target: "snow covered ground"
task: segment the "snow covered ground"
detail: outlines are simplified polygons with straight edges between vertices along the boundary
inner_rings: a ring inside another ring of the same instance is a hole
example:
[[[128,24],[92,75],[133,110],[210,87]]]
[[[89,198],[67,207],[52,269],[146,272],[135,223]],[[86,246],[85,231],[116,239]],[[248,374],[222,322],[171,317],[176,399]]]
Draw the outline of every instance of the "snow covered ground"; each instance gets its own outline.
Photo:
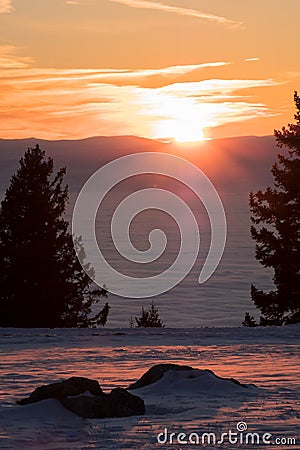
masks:
[[[272,448],[281,449],[300,449],[299,386],[300,326],[272,327],[251,329],[235,328],[156,329],[94,329],[48,330],[0,329],[0,449],[84,450],[93,449],[152,449],[207,448],[211,449],[258,448]],[[165,362],[189,365],[199,369],[209,369],[221,377],[233,377],[243,383],[257,385],[246,389],[227,381],[217,379],[206,372],[167,372],[162,379],[152,385],[133,391],[146,401],[146,415],[137,417],[99,420],[83,419],[66,410],[55,400],[49,400],[26,406],[16,406],[15,401],[26,396],[38,386],[75,375],[97,379],[105,391],[117,386],[126,387],[137,379],[153,365]],[[252,440],[258,440],[259,444],[252,445]]]

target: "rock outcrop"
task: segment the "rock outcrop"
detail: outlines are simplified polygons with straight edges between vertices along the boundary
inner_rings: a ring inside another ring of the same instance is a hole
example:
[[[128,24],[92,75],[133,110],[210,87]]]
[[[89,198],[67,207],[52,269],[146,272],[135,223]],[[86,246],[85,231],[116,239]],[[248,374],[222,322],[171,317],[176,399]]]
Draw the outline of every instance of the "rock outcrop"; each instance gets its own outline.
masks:
[[[88,392],[93,395],[97,396],[102,394],[102,390],[98,382],[98,381],[82,377],[72,377],[68,379],[59,382],[41,386],[36,389],[31,393],[29,397],[16,402],[21,405],[24,405],[37,402],[43,400],[51,398],[62,399],[71,396],[77,396],[86,392]]]
[[[147,386],[154,383],[163,377],[163,376],[167,371],[172,370],[176,371],[181,370],[192,370],[193,368],[189,366],[175,364],[167,363],[165,364],[159,364],[152,367],[146,372],[142,376],[139,380],[129,386],[127,389],[131,390],[138,389],[142,387]]]
[[[208,369],[203,370],[197,369],[189,366],[174,364],[168,364],[159,364],[152,367],[146,372],[141,376],[141,378],[127,388],[129,390],[133,390],[142,388],[150,385],[155,383],[160,380],[165,376],[170,375],[171,372],[186,371],[185,376],[190,379],[199,378],[200,375],[208,375],[212,381],[229,382],[235,385],[239,386],[243,388],[248,388],[249,385],[243,384],[237,380],[233,378],[224,378],[217,375],[212,371]],[[173,379],[179,378],[174,375]]]
[[[87,396],[83,395],[75,397],[68,397],[61,400],[62,405],[74,413],[86,418],[102,418],[125,417],[145,414],[145,405],[142,399],[130,393],[126,390],[121,388],[116,388],[108,394],[103,394],[100,396]]]
[[[85,418],[103,418],[124,417],[145,414],[145,405],[143,400],[124,389],[118,388],[114,389],[108,394],[104,393],[96,380],[80,377],[73,377],[63,381],[39,387],[31,393],[29,397],[16,402],[21,405],[26,405],[48,399],[53,398],[59,400],[62,405],[69,410],[78,415]]]

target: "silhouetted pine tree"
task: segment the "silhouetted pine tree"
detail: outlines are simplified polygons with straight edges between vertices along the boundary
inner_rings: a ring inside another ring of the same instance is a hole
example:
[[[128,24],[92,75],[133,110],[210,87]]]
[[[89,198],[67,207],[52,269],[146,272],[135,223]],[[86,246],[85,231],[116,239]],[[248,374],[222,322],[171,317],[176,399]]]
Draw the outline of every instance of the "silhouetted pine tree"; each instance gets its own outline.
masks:
[[[260,191],[250,194],[250,207],[252,214],[251,220],[256,226],[251,226],[251,236],[256,242],[256,258],[263,266],[272,268],[274,272],[273,279],[276,289],[269,292],[262,291],[251,285],[251,297],[256,306],[262,312],[261,325],[294,323],[300,321],[300,99],[296,91],[294,97],[297,111],[295,115],[296,124],[289,124],[288,129],[284,128],[280,131],[275,130],[275,138],[279,147],[287,147],[286,155],[278,154],[278,160],[273,166],[271,171],[274,178],[274,187],[268,187],[265,192]]]
[[[245,318],[241,325],[243,325],[247,327],[254,327],[258,326],[258,325],[255,320],[254,317],[249,314],[249,312],[246,312],[245,314]]]
[[[163,327],[165,326],[159,317],[158,309],[152,301],[151,305],[148,310],[145,310],[143,306],[142,308],[141,315],[139,318],[135,317],[136,326],[139,327]],[[130,323],[132,327],[132,319]]]
[[[81,327],[96,326],[104,320],[101,314],[91,318],[92,305],[98,302],[101,296],[107,296],[106,289],[92,289],[92,281],[80,265],[75,252],[72,237],[68,230],[68,223],[63,217],[68,199],[68,188],[62,185],[66,171],[64,167],[53,176],[53,159],[45,157],[45,153],[38,145],[34,148],[29,148],[20,162],[20,167],[12,177],[0,210],[0,326],[29,327]],[[81,241],[77,239],[75,244],[84,256],[84,251]],[[86,263],[86,269],[93,273],[92,269]]]

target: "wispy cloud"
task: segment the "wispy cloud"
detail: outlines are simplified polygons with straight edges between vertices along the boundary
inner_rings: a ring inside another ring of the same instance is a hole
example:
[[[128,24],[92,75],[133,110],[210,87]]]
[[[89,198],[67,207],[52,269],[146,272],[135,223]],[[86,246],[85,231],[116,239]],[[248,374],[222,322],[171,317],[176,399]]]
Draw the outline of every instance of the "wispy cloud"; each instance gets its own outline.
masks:
[[[155,76],[159,75],[172,77],[173,76],[182,75],[198,70],[206,68],[226,66],[225,65],[231,64],[228,62],[210,62],[206,63],[190,65],[183,65],[171,66],[163,68],[151,69],[143,69],[131,70],[125,69],[121,74],[120,72],[112,74],[114,77],[133,78]]]
[[[272,79],[211,79],[195,82],[176,83],[157,89],[169,94],[174,95],[195,96],[222,94],[229,94],[239,90],[260,87],[272,86],[277,83]]]
[[[265,104],[256,102],[249,95],[249,89],[274,86],[278,83],[271,79],[203,79],[199,81],[170,82],[169,75],[184,74],[212,65],[217,69],[225,63],[209,63],[193,65],[183,65],[132,71],[128,68],[120,69],[49,69],[32,67],[33,63],[30,58],[19,58],[12,47],[0,47],[0,63],[6,68],[0,71],[0,90],[1,94],[0,113],[0,136],[9,138],[26,137],[33,135],[43,138],[79,138],[95,135],[133,134],[150,137],[171,137],[173,133],[181,129],[194,131],[204,127],[213,127],[274,114]],[[142,78],[154,75],[160,77],[160,87],[153,87],[151,80],[140,83]],[[243,90],[247,90],[247,95],[243,96]]]
[[[155,2],[147,0],[110,0],[110,1],[128,6],[133,8],[148,9],[157,10],[172,13],[179,15],[193,17],[198,19],[217,23],[218,24],[229,25],[235,27],[239,27],[243,25],[243,23],[238,21],[228,19],[224,17],[211,14],[207,13],[197,10],[193,9],[174,6],[159,2]]]
[[[259,61],[259,58],[258,57],[255,57],[251,58],[246,58],[245,61],[248,62],[252,62]]]
[[[289,79],[291,79],[295,78],[300,77],[300,71],[285,71],[287,72],[283,72],[283,76]]]
[[[208,62],[200,64],[171,66],[162,68],[148,69],[131,69],[127,68],[121,69],[112,69],[108,68],[100,69],[31,69],[30,71],[16,72],[15,71],[2,73],[2,78],[5,77],[13,82],[13,78],[22,76],[23,83],[43,83],[64,81],[68,75],[70,80],[77,81],[81,80],[100,81],[132,82],[138,84],[144,79],[150,77],[163,77],[172,78],[187,74],[195,71],[207,68],[215,68],[224,66],[230,64],[229,62]],[[28,58],[16,58],[2,51],[0,46],[0,63],[3,62],[2,67],[16,69],[27,68],[29,62],[33,62]],[[6,50],[9,51],[9,46]]]
[[[0,13],[9,13],[13,11],[14,10],[13,5],[13,0],[0,0]]]
[[[16,55],[15,47],[11,46],[0,46],[0,68],[3,69],[25,69],[30,67],[30,66],[33,62],[32,58],[26,57],[21,57]]]

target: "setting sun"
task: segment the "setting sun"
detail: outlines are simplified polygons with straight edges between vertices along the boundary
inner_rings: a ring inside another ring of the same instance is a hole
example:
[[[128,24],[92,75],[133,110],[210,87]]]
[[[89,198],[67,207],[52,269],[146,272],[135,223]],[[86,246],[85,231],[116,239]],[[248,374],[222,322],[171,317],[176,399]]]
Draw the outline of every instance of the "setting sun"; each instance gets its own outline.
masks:
[[[164,93],[157,96],[153,96],[151,113],[153,114],[153,129],[156,138],[168,138],[180,142],[195,142],[205,140],[203,129],[207,127],[213,121],[211,108],[207,105],[203,104],[197,104],[194,99],[182,97],[179,93],[178,97],[173,91]]]
[[[192,123],[186,122],[184,123],[178,124],[178,128],[174,131],[173,136],[174,134],[174,139],[178,142],[191,142],[200,141],[205,139],[203,131],[199,125],[195,123]]]
[[[192,142],[201,141],[205,139],[202,127],[197,121],[189,120],[188,119],[184,121],[167,121],[157,124],[157,137],[162,138],[166,138],[174,140],[177,142]]]

